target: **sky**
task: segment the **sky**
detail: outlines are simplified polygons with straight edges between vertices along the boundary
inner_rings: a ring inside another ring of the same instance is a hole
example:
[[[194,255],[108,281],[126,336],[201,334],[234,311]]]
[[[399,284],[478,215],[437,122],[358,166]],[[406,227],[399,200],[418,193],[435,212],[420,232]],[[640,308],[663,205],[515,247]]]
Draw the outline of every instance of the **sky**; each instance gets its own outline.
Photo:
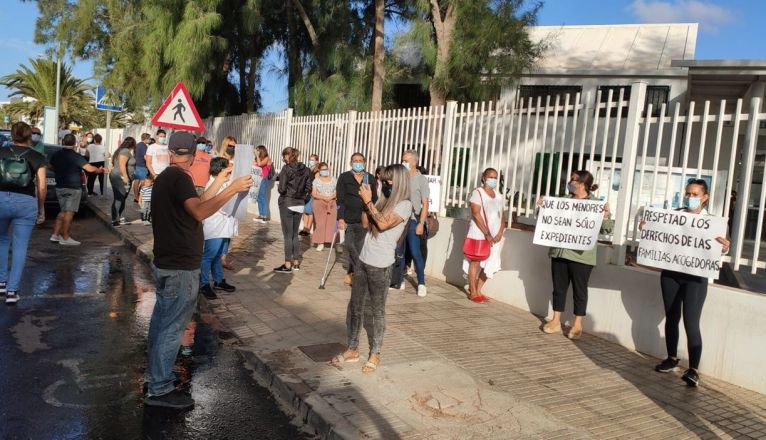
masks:
[[[762,23],[766,13],[766,1],[756,0],[546,0],[537,20],[539,25],[564,25],[693,22],[700,24],[696,47],[695,59],[753,59],[766,60],[766,28]],[[18,0],[2,0],[3,10],[0,19],[0,77],[13,72],[30,58],[43,53],[46,48],[33,43],[34,26],[38,11],[35,3],[23,3]],[[282,59],[276,51],[272,51],[265,60],[261,76],[261,91],[265,112],[282,111],[287,105],[286,79],[274,72],[279,70]],[[74,66],[75,76],[87,78],[92,76],[92,62],[78,61],[67,61]],[[7,101],[10,91],[0,86],[0,101]],[[386,30],[389,36],[403,29],[395,25]],[[98,79],[93,79],[91,83],[96,84]]]

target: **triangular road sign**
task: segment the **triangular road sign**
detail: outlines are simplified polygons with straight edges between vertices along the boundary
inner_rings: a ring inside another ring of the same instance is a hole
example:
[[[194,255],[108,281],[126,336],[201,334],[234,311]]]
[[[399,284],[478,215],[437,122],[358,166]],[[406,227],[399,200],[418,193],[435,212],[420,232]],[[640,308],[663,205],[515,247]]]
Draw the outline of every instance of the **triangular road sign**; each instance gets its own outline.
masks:
[[[204,125],[196,109],[185,85],[180,81],[174,88],[170,95],[166,99],[151,120],[152,125],[200,132],[204,132]]]

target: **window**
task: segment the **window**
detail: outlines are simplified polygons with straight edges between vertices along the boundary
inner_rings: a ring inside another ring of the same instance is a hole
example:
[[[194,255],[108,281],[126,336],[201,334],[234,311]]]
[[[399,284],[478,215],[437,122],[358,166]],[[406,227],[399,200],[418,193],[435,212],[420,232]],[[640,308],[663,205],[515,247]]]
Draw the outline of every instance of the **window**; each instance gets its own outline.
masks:
[[[652,106],[652,116],[659,116],[661,104],[668,104],[670,86],[647,86],[644,107],[645,110],[651,102]],[[631,96],[631,86],[625,85],[621,86],[599,86],[601,93],[600,103],[607,103],[609,98],[609,91],[612,90],[612,103],[619,103],[620,89],[624,89],[623,96],[623,101],[625,105],[622,110],[621,118],[627,118],[628,109],[627,106]],[[616,117],[618,112],[617,105],[614,105],[610,112],[610,117]],[[600,117],[604,117],[606,113],[605,109],[601,109],[599,113]]]
[[[669,98],[670,86],[647,86],[646,91],[645,109],[644,114],[645,115],[650,103],[652,106],[652,116],[656,117],[660,115],[660,111],[662,104],[668,104]]]
[[[541,106],[545,106],[546,97],[551,96],[550,106],[555,106],[555,96],[560,96],[559,105],[563,107],[566,93],[570,95],[569,103],[572,107],[575,103],[575,95],[582,92],[582,86],[574,85],[569,86],[549,85],[521,85],[518,90],[517,97],[517,109],[521,107],[521,100],[526,109],[529,105],[529,99],[532,98],[532,107],[537,107],[537,98],[540,97]],[[573,110],[569,110],[568,116],[573,116]],[[563,112],[559,112],[559,116],[563,116]]]
[[[626,119],[628,111],[628,103],[630,99],[631,86],[627,85],[619,85],[617,86],[601,86],[597,89],[601,92],[600,103],[609,103],[609,92],[612,91],[611,102],[614,103],[610,111],[610,117],[617,117],[620,97],[620,89],[624,90],[623,95],[623,101],[624,105],[622,109],[621,117]],[[606,108],[604,108],[599,110],[599,117],[606,117]]]

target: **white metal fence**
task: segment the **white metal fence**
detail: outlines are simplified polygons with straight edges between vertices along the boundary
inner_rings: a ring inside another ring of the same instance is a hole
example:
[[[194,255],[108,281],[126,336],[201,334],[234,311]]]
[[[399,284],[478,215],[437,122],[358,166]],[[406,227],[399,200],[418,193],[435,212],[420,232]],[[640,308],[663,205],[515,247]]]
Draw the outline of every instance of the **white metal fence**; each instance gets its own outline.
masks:
[[[616,223],[611,241],[622,249],[636,243],[636,220],[643,206],[679,207],[687,178],[703,178],[710,184],[710,213],[730,217],[733,248],[728,260],[737,271],[741,265],[749,266],[752,273],[766,265],[761,248],[766,197],[766,185],[762,184],[766,159],[766,142],[761,142],[764,151],[759,150],[759,124],[766,116],[761,110],[760,98],[735,102],[721,101],[644,107],[646,85],[635,82],[631,87],[592,95],[559,95],[501,103],[449,103],[445,106],[313,116],[293,117],[292,110],[270,115],[246,115],[206,119],[204,136],[219,142],[225,135],[233,135],[243,144],[266,145],[272,157],[279,158],[281,149],[289,145],[300,149],[304,158],[313,153],[329,164],[335,176],[348,168],[350,155],[357,150],[367,156],[369,169],[399,161],[404,150],[416,150],[429,174],[441,176],[441,214],[450,208],[465,208],[470,190],[478,185],[482,171],[489,166],[498,170],[508,209],[518,221],[533,223],[536,198],[548,195],[562,195],[572,170],[586,169],[592,172],[599,187],[596,196],[609,201]],[[151,127],[131,126],[122,135],[138,137],[142,131],[152,132]]]

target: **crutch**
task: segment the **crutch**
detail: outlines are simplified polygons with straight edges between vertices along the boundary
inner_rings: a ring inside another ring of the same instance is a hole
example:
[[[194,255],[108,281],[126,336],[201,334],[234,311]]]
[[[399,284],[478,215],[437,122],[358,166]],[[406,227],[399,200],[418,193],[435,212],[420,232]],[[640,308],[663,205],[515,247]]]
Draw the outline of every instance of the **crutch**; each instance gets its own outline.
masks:
[[[329,249],[328,256],[327,260],[322,279],[321,279],[319,287],[320,291],[325,289],[325,284],[329,275],[329,271],[333,268],[330,265],[330,259],[333,254],[333,249],[337,236],[338,238],[339,230],[336,225],[335,232]],[[332,265],[334,266],[335,261]]]

